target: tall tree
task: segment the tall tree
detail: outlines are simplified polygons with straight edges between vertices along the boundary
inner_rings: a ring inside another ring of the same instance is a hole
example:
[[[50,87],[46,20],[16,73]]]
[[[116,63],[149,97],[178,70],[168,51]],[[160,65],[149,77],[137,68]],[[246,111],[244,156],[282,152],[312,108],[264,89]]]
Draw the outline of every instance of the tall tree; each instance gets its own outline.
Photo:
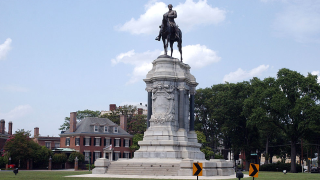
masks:
[[[251,94],[251,87],[249,82],[242,82],[237,84],[229,83],[215,85],[210,88],[196,90],[197,92],[195,99],[195,111],[197,116],[196,123],[196,130],[201,130],[205,135],[209,144],[211,144],[213,149],[217,149],[216,147],[220,145],[221,139],[225,148],[224,153],[224,158],[228,158],[227,156],[231,148],[235,154],[239,154],[243,150],[246,154],[247,160],[249,160],[251,151],[255,150],[259,147],[259,143],[257,143],[259,136],[255,126],[247,127],[246,123],[247,119],[242,113],[244,100]]]
[[[290,155],[291,161],[291,172],[296,172],[296,145],[299,139],[300,138],[306,136],[312,125],[319,124],[320,106],[319,107],[320,87],[317,81],[317,76],[312,75],[309,73],[306,77],[299,73],[298,72],[283,68],[278,71],[276,80],[272,84],[270,83],[265,87],[265,91],[257,92],[264,101],[260,100],[260,104],[256,104],[252,111],[254,113],[250,116],[258,116],[254,118],[259,124],[265,123],[266,120],[273,123],[276,126],[284,133],[291,142],[291,151]],[[258,95],[249,97],[248,101],[253,101]],[[262,101],[264,105],[261,105]]]
[[[38,144],[31,139],[30,136],[30,131],[25,131],[23,129],[16,131],[15,134],[11,135],[5,144],[4,149],[6,153],[9,153],[13,163],[18,164],[18,163],[22,165],[23,166],[26,164],[27,160],[33,159],[34,165],[34,166],[38,168],[47,166],[48,160],[51,155],[52,157],[52,151],[48,149],[44,146],[43,147]]]
[[[270,155],[269,150],[269,144],[272,139],[279,135],[279,128],[272,123],[271,124],[272,118],[276,118],[277,121],[278,116],[274,115],[273,111],[272,111],[270,106],[270,102],[273,96],[277,89],[276,80],[273,78],[267,78],[262,81],[256,77],[250,80],[253,91],[250,96],[250,98],[246,98],[244,102],[244,109],[243,113],[248,119],[247,126],[256,126],[258,129],[262,139],[265,145],[265,151],[264,155],[266,160],[265,163],[268,164]]]

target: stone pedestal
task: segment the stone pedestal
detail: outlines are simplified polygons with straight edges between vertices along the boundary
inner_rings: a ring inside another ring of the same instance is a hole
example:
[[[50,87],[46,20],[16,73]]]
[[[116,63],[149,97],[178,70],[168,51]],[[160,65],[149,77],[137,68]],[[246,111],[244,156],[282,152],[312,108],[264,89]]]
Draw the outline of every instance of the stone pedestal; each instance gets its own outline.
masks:
[[[106,173],[108,168],[110,164],[110,161],[108,159],[104,158],[98,158],[95,162],[95,164],[94,162],[95,167],[92,171],[92,174],[104,174]]]
[[[181,62],[177,59],[162,55],[153,62],[153,67],[144,80],[146,84],[146,89],[148,92],[148,102],[151,102],[152,112],[151,116],[149,116],[148,123],[150,125],[144,134],[143,141],[138,142],[140,149],[134,153],[134,158],[161,158],[184,159],[192,159],[203,160],[205,159],[204,155],[200,150],[201,144],[198,143],[196,135],[192,128],[190,128],[193,124],[189,119],[191,105],[189,99],[190,96],[195,94],[195,88],[198,84],[193,75],[190,74],[190,66]]]
[[[49,161],[48,170],[52,170],[52,159],[50,155]]]
[[[145,80],[146,86],[146,90],[148,93],[148,103],[147,130],[145,131],[143,140],[138,142],[141,148],[134,153],[134,158],[125,160],[121,159],[112,162],[108,168],[107,174],[138,175],[171,176],[192,176],[193,170],[193,163],[203,163],[203,176],[230,175],[228,167],[224,167],[224,162],[209,161],[205,160],[205,155],[200,150],[201,144],[198,143],[196,134],[194,130],[194,101],[195,89],[198,84],[192,74],[190,74],[190,66],[181,62],[177,59],[162,55],[152,62],[153,68],[148,73]],[[103,172],[107,169],[102,169],[94,173]]]
[[[210,162],[213,162],[217,164],[217,174],[220,176],[228,176],[234,174],[235,174],[233,166],[233,162],[224,160],[225,159],[210,159]]]
[[[74,170],[77,171],[78,169],[78,158],[76,156],[74,164]]]

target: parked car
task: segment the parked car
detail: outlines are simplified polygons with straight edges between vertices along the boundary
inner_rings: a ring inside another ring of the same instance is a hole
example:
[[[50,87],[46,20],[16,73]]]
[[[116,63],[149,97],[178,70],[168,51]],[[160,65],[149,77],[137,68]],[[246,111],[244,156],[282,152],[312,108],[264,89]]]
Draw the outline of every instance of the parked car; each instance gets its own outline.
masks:
[[[10,164],[9,163],[8,168],[14,169],[12,168],[15,168],[15,164]]]
[[[320,168],[318,167],[312,167],[311,169],[311,173],[319,173],[320,172]]]

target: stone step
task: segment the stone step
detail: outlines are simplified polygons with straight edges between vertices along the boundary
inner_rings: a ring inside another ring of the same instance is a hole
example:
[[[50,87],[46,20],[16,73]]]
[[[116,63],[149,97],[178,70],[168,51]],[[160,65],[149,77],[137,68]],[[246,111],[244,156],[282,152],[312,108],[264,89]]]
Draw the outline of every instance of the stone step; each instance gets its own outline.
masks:
[[[144,169],[140,168],[141,169],[137,168],[136,169],[130,168],[120,168],[122,169],[118,168],[120,169],[116,168],[111,168],[107,170],[110,171],[117,171],[121,170],[120,171],[124,170],[131,171],[146,171],[144,170],[153,171],[176,171],[180,169],[154,169],[142,168]]]
[[[173,164],[167,164],[147,163],[149,162],[143,163],[136,163],[130,164],[119,161],[120,162],[112,162],[109,166],[107,172],[107,174],[111,174],[132,175],[153,175],[158,176],[162,175],[171,176],[177,176],[180,168],[180,164],[175,163]]]
[[[141,171],[135,171],[133,172],[125,171],[120,173],[122,174],[120,175],[157,175],[172,176],[176,176],[179,174],[176,172],[164,172],[166,173],[159,171],[161,172],[157,172]],[[116,172],[111,171],[110,173],[108,170],[107,174],[119,174],[119,172],[118,172],[114,171]]]

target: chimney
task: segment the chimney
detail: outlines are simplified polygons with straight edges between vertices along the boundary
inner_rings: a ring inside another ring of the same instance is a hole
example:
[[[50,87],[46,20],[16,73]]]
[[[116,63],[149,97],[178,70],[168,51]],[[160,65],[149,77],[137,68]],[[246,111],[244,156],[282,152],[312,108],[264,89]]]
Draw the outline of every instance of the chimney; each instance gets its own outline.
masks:
[[[110,104],[109,107],[109,111],[115,111],[116,109],[116,104]]]
[[[3,119],[1,119],[0,124],[0,134],[4,134],[5,132],[5,120]]]
[[[34,137],[38,137],[39,135],[39,127],[35,127],[34,130]]]
[[[76,119],[77,113],[75,112],[71,112],[70,115],[70,129],[69,127],[70,131],[71,132],[75,132],[76,130],[76,126],[77,122]]]
[[[123,130],[127,131],[127,117],[124,115],[120,115],[120,126]]]
[[[9,121],[8,126],[8,134],[11,135],[12,135],[12,121]]]
[[[138,115],[142,115],[143,113],[143,109],[142,108],[138,108]]]

